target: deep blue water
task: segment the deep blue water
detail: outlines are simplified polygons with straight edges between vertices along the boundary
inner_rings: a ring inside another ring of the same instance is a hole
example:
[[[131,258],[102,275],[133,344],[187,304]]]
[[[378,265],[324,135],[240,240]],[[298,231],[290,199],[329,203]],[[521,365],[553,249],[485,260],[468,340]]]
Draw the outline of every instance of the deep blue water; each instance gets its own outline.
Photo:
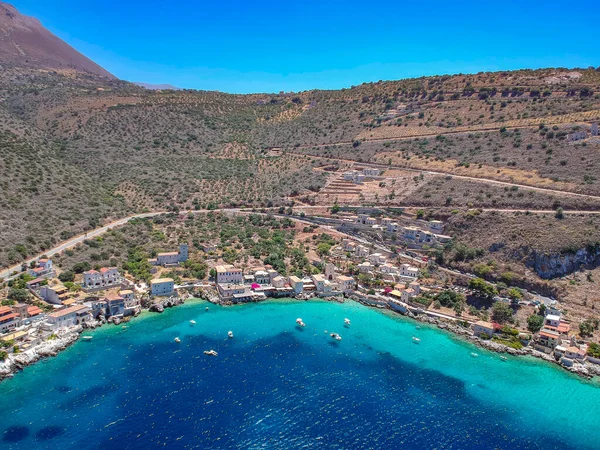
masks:
[[[92,333],[93,341],[80,341],[56,357],[35,365],[0,385],[0,447],[12,449],[214,448],[233,449],[345,448],[532,449],[598,448],[595,441],[600,422],[600,388],[538,361],[512,358],[504,363],[497,356],[457,340],[447,334],[398,317],[352,303],[301,302],[281,301],[224,308],[197,302],[156,315],[135,319],[125,328],[109,326]],[[328,336],[332,330],[341,334],[344,340],[336,343]],[[295,319],[301,316],[308,326],[299,330],[295,325]],[[218,358],[202,354],[206,349],[218,350]],[[353,320],[350,328],[343,325],[344,316]],[[413,334],[421,337],[421,344],[412,343]],[[227,330],[234,330],[235,338],[227,339]],[[183,341],[177,345],[173,340],[177,335]]]

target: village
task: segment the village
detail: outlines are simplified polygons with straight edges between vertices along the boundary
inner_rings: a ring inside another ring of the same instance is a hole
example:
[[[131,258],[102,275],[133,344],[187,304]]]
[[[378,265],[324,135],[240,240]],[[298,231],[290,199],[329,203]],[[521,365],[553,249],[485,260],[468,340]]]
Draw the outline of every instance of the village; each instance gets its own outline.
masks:
[[[337,226],[337,239],[330,237],[325,249],[310,264],[310,270],[281,273],[271,264],[244,266],[226,262],[220,257],[207,257],[208,270],[205,277],[182,279],[176,272],[189,263],[191,245],[183,241],[176,250],[158,253],[145,261],[150,270],[151,280],[141,280],[115,267],[98,267],[85,270],[75,279],[68,271],[57,269],[50,258],[40,258],[7,282],[14,294],[1,302],[0,311],[1,375],[6,376],[44,356],[51,355],[74,342],[83,331],[110,323],[121,326],[144,309],[157,312],[184,303],[187,299],[200,298],[223,306],[275,298],[307,300],[314,297],[342,302],[350,300],[381,309],[386,309],[466,335],[484,347],[497,351],[538,356],[584,375],[597,373],[600,362],[600,347],[596,344],[582,341],[563,317],[556,300],[542,302],[524,292],[516,298],[508,298],[486,291],[491,285],[478,278],[471,278],[467,284],[453,284],[434,275],[434,264],[418,250],[427,250],[451,241],[452,237],[443,234],[444,223],[439,220],[392,218],[364,212],[342,214],[337,219],[304,216],[302,220],[312,222],[311,231],[318,230],[321,222]],[[363,236],[393,235],[393,241],[412,251],[394,251],[380,244],[380,240],[366,240],[355,233],[361,230]],[[488,308],[479,309],[467,305],[466,298],[487,297]],[[529,312],[526,322],[513,322],[511,308],[521,308]],[[215,255],[216,245],[204,242],[200,247],[206,255]],[[84,333],[84,339],[92,339],[93,335]]]

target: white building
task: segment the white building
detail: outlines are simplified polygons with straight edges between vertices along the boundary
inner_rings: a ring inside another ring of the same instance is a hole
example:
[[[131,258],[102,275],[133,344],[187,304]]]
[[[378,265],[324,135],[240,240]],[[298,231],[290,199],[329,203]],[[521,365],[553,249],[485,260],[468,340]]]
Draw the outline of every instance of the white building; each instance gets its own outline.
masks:
[[[168,296],[174,294],[174,280],[170,278],[158,278],[160,279],[151,280],[151,296]]]
[[[338,275],[335,280],[338,284],[340,290],[345,292],[348,291],[354,290],[355,286],[355,283],[354,278],[347,276],[342,275]]]
[[[440,233],[443,231],[444,225],[442,221],[436,220],[430,220],[429,222],[429,226],[430,230],[434,233]]]
[[[54,275],[53,266],[52,260],[45,258],[43,258],[38,260],[35,267],[28,270],[27,272],[28,274],[37,278],[39,277],[46,278]]]
[[[233,266],[234,265],[221,265],[216,267],[216,283],[224,283],[243,284],[243,275],[242,270]]]
[[[325,283],[325,279],[322,275],[318,274],[312,276],[312,280],[315,286],[317,292],[322,292],[324,291]]]
[[[372,177],[376,177],[381,175],[382,171],[382,170],[377,168],[365,167],[367,168],[363,168],[363,173],[365,176]]]
[[[384,264],[386,261],[386,257],[383,255],[379,253],[376,253],[369,255],[368,259],[372,264],[377,265]]]
[[[108,268],[104,267],[98,271],[94,270],[87,271],[83,273],[83,287],[87,289],[102,288],[109,288],[118,285],[122,279],[120,274],[117,269],[118,268],[112,267]]]
[[[304,284],[302,280],[299,278],[295,276],[290,276],[289,279],[289,283],[292,288],[293,289],[295,294],[298,294],[302,292],[304,288]]]
[[[52,325],[53,328],[57,328],[68,327],[82,324],[82,323],[91,319],[90,308],[85,305],[75,305],[49,314],[48,313],[47,318],[48,323]]]
[[[400,275],[406,277],[410,277],[414,278],[418,277],[419,272],[418,268],[411,266],[407,264],[402,264],[400,267]]]
[[[360,245],[356,247],[356,256],[359,257],[364,257],[368,256],[369,252],[369,249],[366,247],[362,245]]]
[[[366,273],[371,272],[375,267],[369,262],[367,261],[362,263],[357,266],[360,273]]]
[[[153,265],[167,266],[172,265],[176,265],[183,262],[187,261],[188,257],[188,244],[180,244],[178,252],[167,252],[159,253],[155,259],[149,259],[148,261]]]

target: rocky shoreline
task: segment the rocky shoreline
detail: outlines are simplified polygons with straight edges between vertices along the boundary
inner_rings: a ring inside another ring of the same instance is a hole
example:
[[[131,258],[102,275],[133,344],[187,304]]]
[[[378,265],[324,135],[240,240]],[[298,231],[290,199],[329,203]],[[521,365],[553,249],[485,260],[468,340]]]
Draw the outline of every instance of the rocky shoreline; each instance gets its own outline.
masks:
[[[576,363],[571,367],[567,367],[563,365],[553,357],[529,347],[525,347],[522,349],[515,349],[495,341],[482,339],[472,334],[471,330],[465,328],[425,314],[414,314],[409,311],[405,314],[399,313],[416,321],[436,326],[438,328],[447,331],[476,345],[487,350],[499,353],[505,353],[514,356],[531,356],[557,365],[561,368],[585,378],[590,379],[596,376],[600,376],[600,365],[594,364],[588,362]],[[355,298],[351,296],[350,298],[363,304],[359,298]],[[390,308],[387,309],[397,312]],[[373,306],[367,304],[365,306]]]
[[[409,311],[404,314],[387,307],[390,310],[419,322],[435,326],[482,348],[499,353],[504,353],[516,356],[530,356],[544,360],[585,378],[589,379],[595,376],[600,376],[600,366],[586,362],[575,364],[571,367],[565,367],[551,356],[537,351],[530,347],[526,347],[522,349],[515,349],[491,340],[485,340],[473,335],[471,331],[462,327],[437,318],[428,316],[424,314],[415,314]],[[110,320],[100,317],[98,321],[88,322],[81,326],[71,328],[68,333],[54,339],[46,341],[26,351],[16,354],[9,354],[5,361],[0,362],[0,380],[13,377],[15,373],[44,358],[54,356],[74,343],[80,337],[80,333],[85,329],[95,329],[109,322],[118,325],[123,320]],[[157,299],[147,308],[151,312],[162,313],[166,309],[184,304],[186,299],[190,297],[172,297]],[[351,295],[347,297],[368,307],[374,306],[364,302],[359,296]],[[344,297],[334,296],[322,299],[344,303]],[[316,297],[313,295],[301,295],[294,298],[307,301]]]
[[[79,338],[79,334],[84,329],[81,327],[76,327],[68,333],[54,339],[46,341],[30,349],[18,354],[9,354],[5,361],[0,362],[0,380],[13,377],[15,373],[36,362],[47,357],[51,357],[55,356],[61,351],[65,349],[75,342]]]

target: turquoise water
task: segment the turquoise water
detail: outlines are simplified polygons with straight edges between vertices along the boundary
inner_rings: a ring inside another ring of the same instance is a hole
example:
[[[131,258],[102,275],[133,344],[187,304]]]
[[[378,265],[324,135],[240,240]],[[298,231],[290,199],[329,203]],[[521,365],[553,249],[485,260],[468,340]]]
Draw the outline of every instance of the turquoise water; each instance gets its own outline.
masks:
[[[386,312],[370,309],[355,303],[277,301],[223,308],[197,301],[167,311],[161,315],[148,315],[132,320],[126,329],[109,325],[92,333],[93,341],[79,341],[57,357],[35,364],[10,380],[0,383],[0,448],[18,449],[207,448],[246,449],[271,448],[428,448],[451,449],[499,448],[503,449],[598,448],[596,437],[600,420],[600,387],[533,359],[511,358],[507,361],[446,334]],[[335,343],[329,336],[330,331],[342,334],[343,340]],[[208,348],[218,351],[218,358],[202,354]],[[294,323],[300,316],[307,326],[300,330]],[[227,330],[233,330],[235,338],[227,339]],[[349,327],[344,326],[345,316],[353,321]],[[420,337],[420,345],[412,342],[412,336]]]

